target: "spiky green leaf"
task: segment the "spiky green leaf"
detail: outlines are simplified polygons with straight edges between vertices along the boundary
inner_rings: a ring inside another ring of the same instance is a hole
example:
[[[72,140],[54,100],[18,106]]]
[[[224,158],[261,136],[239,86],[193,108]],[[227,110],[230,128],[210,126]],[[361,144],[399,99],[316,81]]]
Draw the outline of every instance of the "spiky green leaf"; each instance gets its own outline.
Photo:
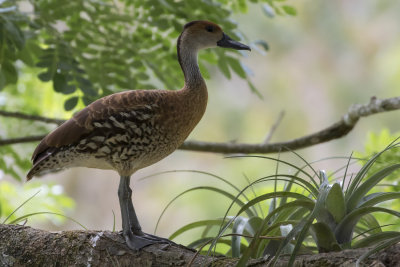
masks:
[[[333,217],[336,223],[339,223],[341,219],[345,216],[346,212],[346,209],[344,195],[340,185],[336,182],[331,188],[328,195],[326,199],[325,207]]]
[[[337,242],[334,234],[328,225],[322,222],[319,222],[312,224],[310,229],[312,234],[313,238],[317,244],[318,250],[320,253],[336,251],[340,251],[341,249],[338,243]]]

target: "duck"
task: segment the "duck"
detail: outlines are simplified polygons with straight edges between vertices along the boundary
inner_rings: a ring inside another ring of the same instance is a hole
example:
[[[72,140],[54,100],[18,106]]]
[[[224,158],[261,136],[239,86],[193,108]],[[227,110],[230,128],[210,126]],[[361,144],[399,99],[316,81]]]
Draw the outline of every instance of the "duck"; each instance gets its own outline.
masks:
[[[40,176],[52,171],[65,169],[73,167],[83,167],[113,170],[120,175],[118,195],[122,220],[122,234],[129,248],[137,250],[152,244],[173,242],[164,238],[145,233],[141,227],[132,202],[132,191],[130,187],[130,179],[134,173],[163,159],[177,149],[184,141],[199,122],[206,110],[208,95],[206,83],[200,71],[198,63],[198,52],[203,49],[220,47],[238,50],[252,50],[248,46],[232,39],[225,33],[220,26],[212,22],[203,20],[196,20],[185,24],[181,33],[177,40],[177,50],[178,60],[184,76],[184,86],[179,90],[130,90],[109,95],[101,98],[90,104],[43,138],[34,151],[32,157],[33,165],[27,175],[27,181],[31,180],[35,176]]]

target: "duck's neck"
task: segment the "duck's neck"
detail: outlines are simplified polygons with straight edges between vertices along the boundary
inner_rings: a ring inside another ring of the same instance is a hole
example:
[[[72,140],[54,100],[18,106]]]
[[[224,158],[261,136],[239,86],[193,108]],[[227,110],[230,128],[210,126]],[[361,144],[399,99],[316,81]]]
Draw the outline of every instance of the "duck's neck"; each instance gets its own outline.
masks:
[[[186,41],[184,40],[184,36],[181,35],[178,40],[177,53],[178,51],[178,59],[183,72],[185,80],[185,84],[184,88],[189,89],[194,89],[198,88],[198,89],[206,87],[205,82],[202,76],[199,68],[197,59],[198,49],[193,46],[188,45]]]

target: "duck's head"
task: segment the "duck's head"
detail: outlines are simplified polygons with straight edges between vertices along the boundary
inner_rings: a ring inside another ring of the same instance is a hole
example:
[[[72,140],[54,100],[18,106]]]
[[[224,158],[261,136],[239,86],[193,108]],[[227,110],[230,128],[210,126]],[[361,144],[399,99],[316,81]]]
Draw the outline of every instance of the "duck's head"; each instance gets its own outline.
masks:
[[[177,44],[185,46],[198,50],[213,47],[217,47],[230,48],[238,50],[251,50],[250,47],[239,42],[233,40],[227,35],[223,31],[218,25],[212,22],[199,20],[200,21],[193,21],[186,24]]]

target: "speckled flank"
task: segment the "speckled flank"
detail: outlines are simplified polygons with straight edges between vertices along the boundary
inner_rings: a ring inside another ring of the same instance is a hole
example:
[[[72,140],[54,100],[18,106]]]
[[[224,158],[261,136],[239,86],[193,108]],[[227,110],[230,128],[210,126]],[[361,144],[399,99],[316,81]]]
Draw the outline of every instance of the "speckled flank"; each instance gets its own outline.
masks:
[[[37,153],[34,158],[35,165],[29,173],[27,178],[42,174],[51,169],[60,169],[79,166],[103,169],[114,169],[122,175],[130,175],[137,170],[155,163],[173,152],[185,139],[199,121],[205,110],[206,102],[199,97],[192,97],[183,90],[177,91],[158,91],[132,91],[124,93],[129,98],[144,96],[141,100],[141,104],[128,108],[121,109],[118,103],[122,98],[123,94],[112,95],[114,99],[104,98],[99,100],[105,109],[105,118],[96,119],[97,112],[93,111],[93,106],[99,106],[97,101],[80,112],[89,114],[85,116],[79,114],[70,120],[81,134],[73,134],[79,137],[74,140],[70,140],[70,144],[64,145],[68,140],[61,138],[61,131],[69,125],[69,121],[48,136],[41,142],[48,146],[41,145],[46,149]],[[168,98],[181,100],[178,105],[176,101],[170,102]],[[89,123],[79,118],[85,118],[92,121]],[[86,125],[82,128],[78,125]],[[54,149],[49,148],[50,144]],[[114,112],[111,107],[115,107]]]

